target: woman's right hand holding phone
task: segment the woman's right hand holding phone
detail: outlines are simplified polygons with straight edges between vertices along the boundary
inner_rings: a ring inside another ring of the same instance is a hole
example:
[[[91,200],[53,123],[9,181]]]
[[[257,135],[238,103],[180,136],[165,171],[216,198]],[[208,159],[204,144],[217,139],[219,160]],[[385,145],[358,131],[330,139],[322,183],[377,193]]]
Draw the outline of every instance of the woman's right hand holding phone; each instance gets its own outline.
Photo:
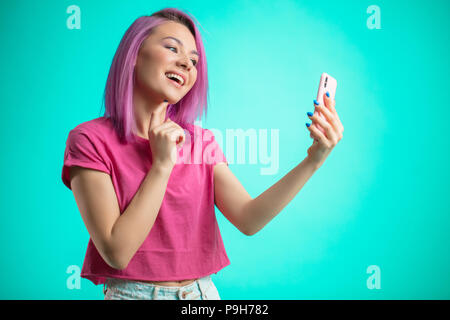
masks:
[[[307,128],[310,132],[310,136],[314,139],[312,146],[307,150],[308,158],[318,167],[322,165],[330,153],[340,140],[342,140],[344,128],[336,111],[335,104],[335,100],[330,98],[327,94],[324,94],[323,100],[325,104],[318,104],[314,103],[316,110],[320,111],[325,116],[325,120],[316,113],[308,113],[308,117],[312,120],[312,124],[306,124]],[[324,128],[325,133],[323,133],[318,129],[317,124]]]

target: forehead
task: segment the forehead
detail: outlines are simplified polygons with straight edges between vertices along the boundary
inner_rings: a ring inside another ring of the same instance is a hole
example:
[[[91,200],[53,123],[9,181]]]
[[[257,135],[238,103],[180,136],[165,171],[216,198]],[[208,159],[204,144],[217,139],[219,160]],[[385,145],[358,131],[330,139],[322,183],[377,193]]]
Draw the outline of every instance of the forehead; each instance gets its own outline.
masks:
[[[156,36],[156,42],[165,37],[171,36],[176,38],[182,41],[185,46],[188,46],[188,48],[196,48],[195,39],[189,29],[185,26],[176,22],[170,21],[162,24],[156,27],[154,35]]]

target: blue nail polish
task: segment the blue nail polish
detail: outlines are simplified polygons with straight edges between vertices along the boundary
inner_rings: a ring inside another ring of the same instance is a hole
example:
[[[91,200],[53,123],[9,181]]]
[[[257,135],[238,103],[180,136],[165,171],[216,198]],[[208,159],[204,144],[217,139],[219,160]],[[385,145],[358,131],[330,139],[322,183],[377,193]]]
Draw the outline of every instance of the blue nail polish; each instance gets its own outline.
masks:
[[[307,125],[305,126],[310,127],[310,124],[308,123],[305,124]]]
[[[318,103],[314,98],[314,103],[315,105],[319,105],[319,101]]]
[[[330,95],[328,91],[326,93],[327,97],[330,97]]]
[[[314,116],[313,115],[313,113],[311,112],[307,112],[307,115],[310,117]]]

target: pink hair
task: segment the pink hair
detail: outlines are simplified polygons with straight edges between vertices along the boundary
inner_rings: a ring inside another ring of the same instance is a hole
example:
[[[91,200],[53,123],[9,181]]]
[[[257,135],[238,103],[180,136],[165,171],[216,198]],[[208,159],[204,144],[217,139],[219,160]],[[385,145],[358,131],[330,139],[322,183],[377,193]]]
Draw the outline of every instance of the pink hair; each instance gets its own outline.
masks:
[[[197,50],[200,56],[197,65],[197,79],[190,91],[176,104],[169,104],[167,108],[167,115],[180,126],[192,132],[194,122],[200,115],[200,120],[203,112],[207,113],[207,106],[208,84],[206,56],[201,35],[193,21],[189,14],[174,8],[166,8],[147,16],[142,16],[135,20],[125,33],[114,56],[105,87],[104,96],[105,111],[104,116],[111,119],[121,141],[127,143],[134,140],[132,133],[136,133],[136,129],[133,108],[134,67],[137,59],[138,52],[142,43],[149,35],[156,26],[168,21],[175,21],[183,24],[188,27],[195,39]]]

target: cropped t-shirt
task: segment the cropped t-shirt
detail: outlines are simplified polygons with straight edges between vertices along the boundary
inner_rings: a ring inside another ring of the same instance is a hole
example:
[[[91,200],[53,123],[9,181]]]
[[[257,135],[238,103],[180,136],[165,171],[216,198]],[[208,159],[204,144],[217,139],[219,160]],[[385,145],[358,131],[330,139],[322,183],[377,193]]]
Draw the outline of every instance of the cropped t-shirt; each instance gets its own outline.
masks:
[[[106,277],[150,281],[177,281],[198,278],[215,273],[230,264],[219,229],[215,214],[213,167],[220,162],[228,163],[220,147],[211,131],[192,124],[190,128],[194,134],[185,129],[185,144],[178,148],[178,159],[171,172],[161,206],[154,224],[146,238],[125,269],[121,270],[113,268],[104,261],[90,237],[81,272],[81,277],[88,279],[96,285],[105,283]],[[66,143],[62,173],[63,183],[71,190],[69,167],[78,166],[101,171],[109,174],[117,197],[121,215],[126,209],[152,166],[151,148],[147,139],[134,135],[137,141],[128,144],[120,142],[119,137],[114,129],[110,118],[101,117],[80,124],[70,131]]]

